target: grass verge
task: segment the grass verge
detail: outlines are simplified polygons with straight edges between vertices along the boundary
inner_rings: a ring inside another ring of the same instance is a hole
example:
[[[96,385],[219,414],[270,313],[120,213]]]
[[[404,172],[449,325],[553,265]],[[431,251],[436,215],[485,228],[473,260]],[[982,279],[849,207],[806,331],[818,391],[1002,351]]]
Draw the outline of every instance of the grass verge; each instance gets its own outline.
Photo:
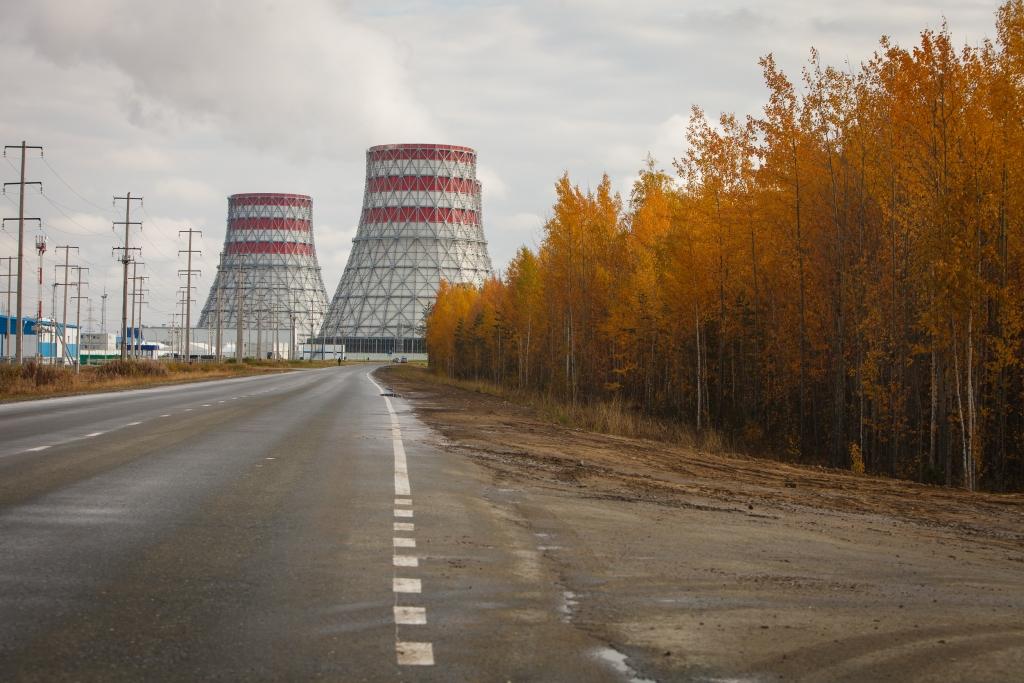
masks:
[[[95,366],[84,366],[78,374],[71,368],[42,364],[30,360],[21,366],[13,365],[0,365],[0,402],[139,388],[159,385],[227,378],[293,370],[327,367],[336,365],[335,361],[246,360],[240,364],[233,361],[217,363],[187,363],[172,361],[134,360],[116,360]]]

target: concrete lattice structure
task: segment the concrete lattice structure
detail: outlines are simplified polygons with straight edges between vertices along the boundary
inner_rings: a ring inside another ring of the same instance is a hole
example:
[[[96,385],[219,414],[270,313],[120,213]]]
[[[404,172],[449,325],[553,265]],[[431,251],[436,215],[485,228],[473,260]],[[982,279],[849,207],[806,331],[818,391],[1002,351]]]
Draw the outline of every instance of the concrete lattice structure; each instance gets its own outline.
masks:
[[[426,310],[433,303],[441,280],[479,285],[493,274],[481,220],[481,184],[476,178],[476,151],[467,147],[433,144],[396,144],[371,147],[367,152],[366,181],[362,213],[350,256],[319,334],[323,343],[344,346],[348,354],[424,354],[423,320]]]
[[[230,195],[225,242],[215,279],[197,324],[198,328],[230,330],[231,338],[223,338],[223,345],[233,348],[240,317],[243,331],[255,330],[268,336],[279,331],[293,331],[296,337],[312,336],[320,328],[327,300],[314,245],[311,197],[304,195],[272,193],[252,193]]]

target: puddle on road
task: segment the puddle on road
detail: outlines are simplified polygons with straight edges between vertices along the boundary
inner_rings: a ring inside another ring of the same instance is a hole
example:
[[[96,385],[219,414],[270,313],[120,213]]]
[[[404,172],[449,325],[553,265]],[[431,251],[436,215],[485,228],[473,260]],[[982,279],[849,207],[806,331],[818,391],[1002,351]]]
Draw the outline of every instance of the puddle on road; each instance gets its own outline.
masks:
[[[657,683],[651,679],[639,677],[637,673],[630,667],[626,663],[627,656],[611,647],[603,647],[593,651],[594,656],[606,663],[632,683]]]

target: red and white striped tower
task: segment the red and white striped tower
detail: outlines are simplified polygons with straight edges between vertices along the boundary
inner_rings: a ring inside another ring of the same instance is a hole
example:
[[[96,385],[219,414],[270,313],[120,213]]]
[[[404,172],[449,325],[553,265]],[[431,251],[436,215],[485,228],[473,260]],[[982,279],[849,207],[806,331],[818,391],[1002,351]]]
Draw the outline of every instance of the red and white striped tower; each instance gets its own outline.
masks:
[[[362,215],[347,264],[320,332],[321,342],[332,345],[345,344],[347,354],[425,353],[422,320],[428,307],[433,304],[440,281],[481,284],[491,276],[492,269],[483,232],[481,212],[481,184],[476,177],[476,152],[468,147],[439,144],[396,144],[371,147],[367,152],[366,179]]]
[[[326,306],[326,294],[314,245],[311,197],[306,195],[275,193],[234,194],[228,198],[227,233],[216,276],[198,323],[199,328],[214,329],[218,327],[218,309],[220,328],[237,330],[240,313],[244,330],[295,330],[299,336],[310,335],[319,329]]]

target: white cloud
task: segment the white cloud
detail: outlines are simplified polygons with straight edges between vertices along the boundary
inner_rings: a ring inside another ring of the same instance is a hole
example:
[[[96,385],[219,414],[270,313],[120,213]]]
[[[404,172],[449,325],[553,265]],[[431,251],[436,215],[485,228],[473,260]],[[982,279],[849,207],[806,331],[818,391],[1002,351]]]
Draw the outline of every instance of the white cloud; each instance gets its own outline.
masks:
[[[432,137],[437,133],[426,111],[416,99],[392,41],[326,0],[308,0],[301,3],[263,2],[220,2],[170,3],[159,1],[107,0],[70,6],[65,2],[50,0],[26,4],[13,18],[22,39],[43,58],[64,67],[92,64],[112,68],[127,80],[123,101],[127,116],[139,126],[162,130],[214,126],[221,136],[249,147],[276,149],[298,157],[354,150],[353,141],[389,137]]]
[[[923,0],[867,0],[854,6],[837,0],[774,0],[770,2],[667,0],[632,3],[602,0],[456,2],[353,0],[164,2],[156,0],[39,0],[27,3],[0,0],[6,39],[0,43],[0,79],[5,85],[0,132],[4,145],[25,140],[46,146],[46,159],[75,189],[68,189],[37,157],[29,160],[29,178],[41,181],[59,210],[34,193],[29,198],[28,214],[42,216],[53,243],[78,243],[97,299],[105,282],[112,297],[120,297],[120,273],[110,249],[121,241],[108,222],[123,219],[123,205],[111,208],[111,196],[131,191],[146,198],[143,234],[134,233],[151,275],[152,316],[166,320],[173,312],[181,243],[175,231],[189,225],[204,230],[197,300],[204,300],[224,237],[227,195],[238,192],[298,192],[313,195],[317,250],[328,295],[334,292],[349,252],[362,202],[365,148],[375,144],[416,140],[472,145],[480,152],[485,228],[494,265],[502,269],[522,243],[535,245],[554,198],[553,183],[566,170],[581,187],[595,187],[604,171],[625,194],[649,152],[666,171],[684,151],[685,112],[699,103],[713,120],[721,110],[757,114],[765,99],[757,58],[770,50],[794,78],[813,44],[831,64],[867,59],[883,33],[908,46],[926,24],[936,28],[944,11],[957,42],[992,34],[994,3],[956,3],[942,10]],[[10,224],[0,238],[1,254],[13,254]],[[15,180],[16,170],[0,162],[2,181]],[[52,274],[53,250],[46,255],[45,274]],[[0,199],[8,217],[14,207]]]
[[[477,170],[477,178],[481,182],[484,200],[493,199],[503,199],[507,197],[507,186],[500,176],[491,166],[478,163]]]
[[[221,199],[222,195],[206,183],[188,178],[176,177],[167,177],[157,182],[154,194],[162,199],[175,200],[189,204],[199,203]]]

